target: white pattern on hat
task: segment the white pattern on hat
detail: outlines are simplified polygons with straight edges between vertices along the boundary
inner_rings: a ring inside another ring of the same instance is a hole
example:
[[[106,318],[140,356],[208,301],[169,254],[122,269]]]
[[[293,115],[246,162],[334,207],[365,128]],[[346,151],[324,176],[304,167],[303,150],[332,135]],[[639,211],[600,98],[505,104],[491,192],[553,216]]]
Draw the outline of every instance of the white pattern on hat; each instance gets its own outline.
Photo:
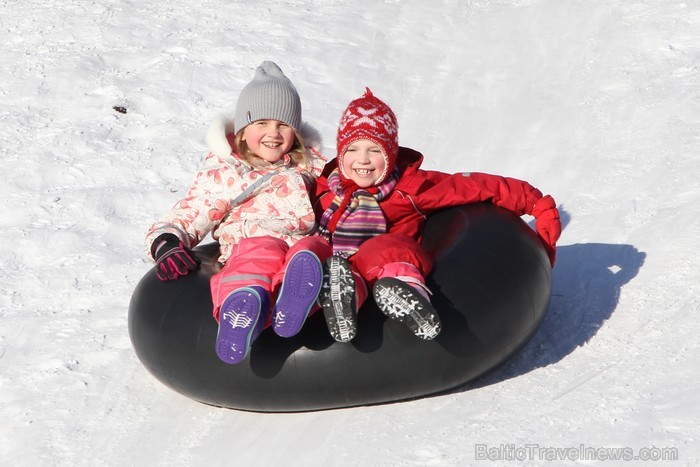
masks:
[[[376,183],[381,183],[393,169],[398,155],[398,125],[396,117],[391,108],[382,101],[374,96],[367,87],[365,94],[360,98],[353,100],[348,106],[340,120],[337,138],[337,153],[341,177],[347,180],[347,175],[343,173],[342,160],[346,150],[354,142],[363,139],[370,140],[379,146],[384,156],[385,162],[385,169]]]

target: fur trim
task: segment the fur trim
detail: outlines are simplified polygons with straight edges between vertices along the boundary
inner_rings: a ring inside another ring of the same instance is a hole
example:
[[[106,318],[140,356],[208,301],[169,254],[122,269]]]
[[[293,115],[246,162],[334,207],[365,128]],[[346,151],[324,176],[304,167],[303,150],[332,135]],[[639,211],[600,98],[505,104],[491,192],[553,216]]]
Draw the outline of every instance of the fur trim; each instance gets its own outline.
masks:
[[[232,149],[226,137],[226,135],[234,132],[233,118],[231,116],[221,115],[213,120],[207,132],[206,140],[209,151],[219,157],[226,157],[231,155]]]
[[[207,133],[206,140],[209,151],[219,157],[225,157],[230,155],[232,151],[231,147],[226,136],[234,133],[234,120],[232,116],[228,115],[222,115],[215,118],[210,125]],[[311,147],[319,153],[322,141],[320,132],[306,122],[302,122],[300,129],[300,133],[307,147]]]
[[[321,152],[322,140],[320,132],[315,128],[306,122],[302,122],[300,129],[300,134],[302,137],[306,146],[312,148],[318,152]]]

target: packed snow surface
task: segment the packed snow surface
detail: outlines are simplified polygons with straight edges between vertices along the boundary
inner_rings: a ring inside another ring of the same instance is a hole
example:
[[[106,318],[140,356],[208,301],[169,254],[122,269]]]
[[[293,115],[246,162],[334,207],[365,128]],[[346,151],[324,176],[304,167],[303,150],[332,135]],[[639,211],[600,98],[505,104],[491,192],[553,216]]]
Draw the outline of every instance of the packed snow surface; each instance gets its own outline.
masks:
[[[700,2],[667,0],[383,0],[160,1],[0,0],[0,287],[0,464],[10,466],[418,465],[620,465],[619,453],[645,465],[698,465],[700,461],[700,343],[698,251],[700,244]],[[343,108],[368,86],[399,115],[401,144],[423,152],[427,168],[448,172],[479,171],[525,179],[557,199],[565,225],[558,252],[551,305],[541,329],[521,352],[488,376],[448,394],[393,404],[298,414],[259,414],[211,407],[183,397],[152,377],[134,354],[127,330],[127,309],[136,284],[152,265],[142,250],[146,228],[183,195],[206,151],[205,136],[211,120],[234,109],[238,94],[262,60],[274,60],[296,84],[304,104],[304,120],[319,131],[327,157],[334,157],[336,126]]]

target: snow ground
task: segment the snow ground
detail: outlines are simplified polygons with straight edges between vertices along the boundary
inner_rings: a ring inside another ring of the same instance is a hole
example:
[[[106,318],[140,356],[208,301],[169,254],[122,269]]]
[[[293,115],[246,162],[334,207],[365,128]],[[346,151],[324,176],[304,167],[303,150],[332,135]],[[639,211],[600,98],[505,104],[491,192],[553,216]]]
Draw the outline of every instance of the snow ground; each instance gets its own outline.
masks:
[[[635,465],[603,458],[615,448],[630,448],[635,456],[679,455],[676,461],[645,462],[649,465],[699,465],[700,457],[698,274],[700,114],[700,2],[667,0],[435,0],[333,1],[305,0],[166,2],[115,0],[0,0],[0,161],[0,287],[0,464],[9,466],[374,465]],[[259,62],[274,59],[297,85],[304,104],[304,118],[321,132],[326,155],[333,156],[336,124],[343,108],[369,85],[399,116],[401,144],[424,152],[428,168],[450,171],[483,171],[525,179],[557,198],[566,222],[554,275],[554,295],[544,325],[523,351],[489,376],[449,394],[403,403],[302,414],[255,414],[209,407],[180,396],[153,378],[134,356],[127,330],[127,309],[134,286],[151,266],[141,250],[145,229],[182,194],[206,151],[204,139],[210,120],[231,108]],[[127,114],[115,113],[112,106],[125,106]]]

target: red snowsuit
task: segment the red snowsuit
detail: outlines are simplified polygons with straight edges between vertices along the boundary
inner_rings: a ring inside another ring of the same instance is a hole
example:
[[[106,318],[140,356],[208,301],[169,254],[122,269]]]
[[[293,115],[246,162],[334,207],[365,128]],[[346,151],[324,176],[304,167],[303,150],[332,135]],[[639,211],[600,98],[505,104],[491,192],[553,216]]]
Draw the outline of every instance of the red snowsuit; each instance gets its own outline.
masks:
[[[490,202],[520,215],[531,214],[535,211],[535,204],[544,197],[540,191],[526,182],[515,179],[479,173],[466,173],[450,174],[419,169],[424,156],[409,148],[400,147],[396,164],[403,172],[392,192],[379,202],[386,219],[387,232],[365,241],[349,261],[370,286],[381,276],[384,266],[394,263],[408,263],[418,268],[424,279],[432,268],[432,259],[419,245],[427,215],[440,209],[477,202]],[[326,177],[337,167],[337,158],[327,164],[321,177],[317,180],[316,197],[317,220],[330,205],[334,197],[328,186]],[[559,233],[551,231],[551,225],[547,223],[537,228],[546,245],[551,245],[550,256],[553,262],[553,246]],[[550,196],[546,204],[553,203]]]

